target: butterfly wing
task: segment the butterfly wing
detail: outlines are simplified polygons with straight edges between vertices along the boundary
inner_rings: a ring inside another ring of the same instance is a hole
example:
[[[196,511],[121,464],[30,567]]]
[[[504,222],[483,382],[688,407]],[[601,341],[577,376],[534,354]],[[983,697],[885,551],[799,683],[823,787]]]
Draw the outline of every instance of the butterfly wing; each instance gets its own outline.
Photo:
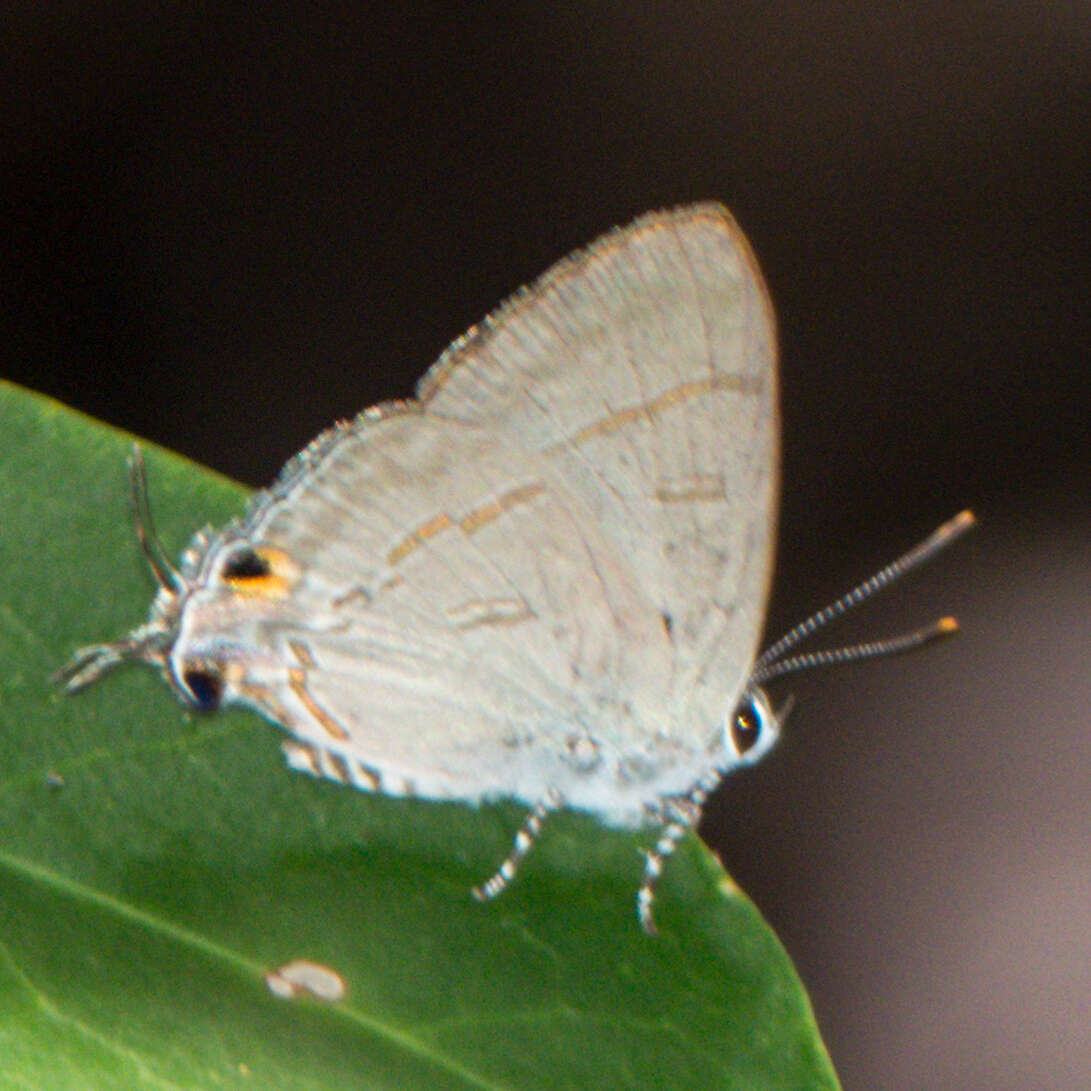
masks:
[[[760,634],[771,571],[779,462],[774,318],[768,295],[748,242],[728,212],[720,205],[704,204],[644,217],[562,262],[452,346],[421,382],[419,394],[428,412],[471,422],[554,459],[557,473],[593,514],[602,533],[639,574],[642,587],[670,625],[680,664],[674,682],[678,713],[705,677],[714,677],[722,702],[731,703],[748,673]]]
[[[418,401],[373,409],[316,441],[258,502],[241,528],[214,543],[205,562],[208,590],[191,596],[173,654],[177,661],[245,651],[226,672],[230,697],[253,704],[319,751],[363,764],[381,788],[463,798],[495,793],[537,799],[551,783],[631,781],[634,801],[687,785],[708,763],[707,744],[745,677],[759,632],[768,572],[775,479],[776,436],[772,322],[764,290],[742,235],[722,208],[699,206],[645,218],[563,262],[453,346],[421,381]],[[278,560],[284,577],[255,591],[216,576],[239,538]],[[583,802],[600,811],[615,806],[592,794]]]
[[[274,584],[268,597],[250,596],[238,611],[239,594],[216,578],[217,557],[211,560],[208,598],[190,605],[176,656],[202,659],[201,644],[220,644],[242,624],[239,698],[257,705],[297,736],[322,747],[363,756],[383,773],[384,791],[409,780],[422,795],[459,797],[508,789],[518,795],[532,794],[550,768],[545,748],[565,759],[567,741],[591,729],[604,736],[627,731],[616,695],[646,686],[657,674],[664,689],[671,658],[662,625],[633,573],[539,459],[502,444],[482,429],[406,407],[365,417],[337,435],[311,469],[285,492],[264,498],[240,533],[246,542],[279,561],[292,585],[287,595]],[[229,561],[234,545],[227,539],[213,551]]]

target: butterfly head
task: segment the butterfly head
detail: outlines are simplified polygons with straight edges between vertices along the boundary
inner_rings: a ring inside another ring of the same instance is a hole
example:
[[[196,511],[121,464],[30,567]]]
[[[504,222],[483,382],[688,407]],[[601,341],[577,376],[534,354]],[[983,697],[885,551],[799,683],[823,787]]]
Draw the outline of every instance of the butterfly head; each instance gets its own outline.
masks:
[[[140,447],[134,446],[129,462],[130,479],[136,536],[158,588],[146,622],[118,640],[86,646],[75,653],[69,663],[54,676],[70,693],[84,688],[118,665],[130,661],[144,662],[160,670],[178,696],[187,703],[201,709],[218,707],[223,688],[215,673],[178,660],[176,651],[187,605],[193,593],[206,584],[209,561],[225,535],[214,536],[207,530],[198,533],[184,552],[178,567],[171,563],[155,533],[148,502],[145,470]],[[238,566],[243,577],[254,575],[244,558]]]
[[[219,533],[199,532],[184,553],[178,570],[171,568],[161,580],[161,569],[153,568],[160,585],[146,622],[118,641],[88,646],[79,650],[57,677],[70,692],[81,689],[124,661],[140,661],[158,668],[181,701],[201,711],[214,711],[228,698],[233,684],[239,680],[243,646],[231,635],[244,633],[249,625],[261,625],[269,610],[277,610],[299,574],[288,558],[278,550],[254,547],[242,539],[235,523]],[[257,656],[253,668],[261,669],[261,656]]]

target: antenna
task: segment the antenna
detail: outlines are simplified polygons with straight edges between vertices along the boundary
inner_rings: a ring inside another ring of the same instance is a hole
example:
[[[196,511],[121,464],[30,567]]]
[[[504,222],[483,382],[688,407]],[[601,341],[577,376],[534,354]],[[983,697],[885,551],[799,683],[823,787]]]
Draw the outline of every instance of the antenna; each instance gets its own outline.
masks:
[[[911,651],[959,632],[959,626],[954,618],[946,617],[920,629],[895,637],[811,653],[805,653],[785,658],[786,653],[812,634],[845,614],[935,556],[976,525],[976,517],[967,508],[942,525],[924,540],[832,603],[814,613],[768,647],[757,660],[750,677],[751,684],[758,685],[790,673],[822,666],[834,665]]]
[[[135,532],[144,557],[160,588],[174,592],[181,584],[181,576],[169,559],[156,533],[150,507],[146,470],[141,447],[134,443],[128,462]]]

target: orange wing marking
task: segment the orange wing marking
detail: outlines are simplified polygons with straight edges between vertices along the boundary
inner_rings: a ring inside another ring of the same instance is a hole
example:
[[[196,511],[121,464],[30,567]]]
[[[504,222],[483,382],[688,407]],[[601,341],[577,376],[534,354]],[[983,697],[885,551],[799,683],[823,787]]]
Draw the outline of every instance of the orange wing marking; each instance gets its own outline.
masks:
[[[307,645],[298,640],[289,640],[288,643],[289,648],[300,666],[306,668],[315,668],[316,662]]]
[[[763,378],[730,373],[720,373],[705,378],[686,381],[672,388],[643,404],[620,409],[576,431],[564,441],[546,448],[546,453],[553,453],[567,447],[578,446],[590,439],[615,433],[635,421],[644,420],[650,422],[662,412],[692,399],[723,390],[731,391],[746,395],[755,395],[761,392],[764,386]]]
[[[387,555],[387,564],[395,566],[433,537],[457,525],[465,534],[473,534],[481,528],[521,504],[526,503],[544,491],[544,486],[538,482],[514,488],[463,516],[457,522],[444,512],[430,518],[405,536]]]
[[[454,524],[448,515],[441,513],[422,524],[408,535],[388,553],[387,561],[389,565],[394,566],[420,546],[426,541]]]
[[[726,500],[726,488],[722,475],[699,475],[689,478],[659,482],[655,495],[657,500],[666,503],[709,500]]]
[[[289,673],[289,688],[304,706],[308,713],[316,720],[329,736],[339,741],[347,741],[349,737],[348,733],[318,704],[306,688],[306,675],[304,670],[300,668],[294,668]]]
[[[524,600],[515,598],[495,598],[472,600],[446,610],[448,617],[455,627],[463,630],[488,625],[514,624],[534,617],[533,613]]]
[[[466,534],[474,534],[483,527],[519,505],[526,503],[545,491],[545,486],[540,483],[533,483],[517,487],[508,491],[495,500],[472,511],[460,519],[459,525]]]

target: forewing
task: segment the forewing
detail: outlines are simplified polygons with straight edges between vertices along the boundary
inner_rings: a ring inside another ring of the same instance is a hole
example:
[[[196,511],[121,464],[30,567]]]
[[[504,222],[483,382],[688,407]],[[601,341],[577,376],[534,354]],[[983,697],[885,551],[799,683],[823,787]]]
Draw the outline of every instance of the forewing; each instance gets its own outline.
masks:
[[[637,572],[643,588],[667,620],[678,655],[674,687],[677,710],[685,706],[695,684],[713,677],[727,704],[743,683],[759,638],[770,576],[777,487],[778,437],[774,320],[767,293],[748,243],[726,209],[710,203],[647,216],[562,262],[454,345],[421,382],[420,395],[429,413],[468,421],[538,451],[591,513],[603,535]]]

